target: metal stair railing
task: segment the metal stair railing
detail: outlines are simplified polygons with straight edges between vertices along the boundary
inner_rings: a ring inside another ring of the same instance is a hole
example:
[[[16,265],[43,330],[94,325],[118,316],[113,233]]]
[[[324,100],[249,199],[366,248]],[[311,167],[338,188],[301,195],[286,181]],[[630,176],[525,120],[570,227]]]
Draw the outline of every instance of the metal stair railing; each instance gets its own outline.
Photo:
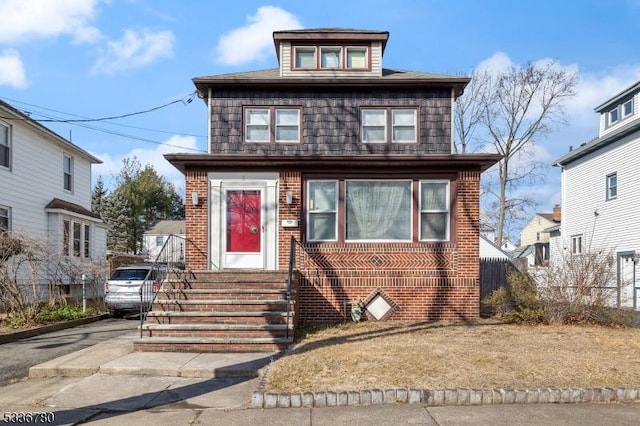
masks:
[[[143,338],[143,326],[148,313],[151,309],[159,291],[170,273],[176,274],[193,275],[192,271],[186,267],[185,258],[185,254],[188,246],[192,246],[203,255],[202,250],[189,239],[175,234],[170,234],[156,257],[139,291],[140,295],[140,337]]]

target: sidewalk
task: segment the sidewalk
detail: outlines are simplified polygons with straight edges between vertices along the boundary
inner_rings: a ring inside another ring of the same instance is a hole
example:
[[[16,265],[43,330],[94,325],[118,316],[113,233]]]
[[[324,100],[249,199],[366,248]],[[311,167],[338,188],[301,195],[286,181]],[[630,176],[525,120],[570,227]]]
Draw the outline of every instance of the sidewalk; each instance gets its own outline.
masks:
[[[41,413],[41,419],[54,417],[54,421],[32,422],[51,424],[76,424],[80,422],[95,424],[157,424],[161,425],[212,424],[236,425],[267,424],[326,425],[345,424],[501,425],[557,425],[608,424],[627,425],[637,424],[640,417],[640,403],[501,404],[457,406],[425,406],[419,403],[387,404],[364,406],[348,406],[258,409],[250,408],[254,391],[259,387],[259,378],[255,377],[257,369],[268,364],[275,354],[202,354],[133,352],[133,341],[139,336],[134,333],[109,340],[31,368],[29,379],[3,387],[0,393],[0,405],[5,413]]]

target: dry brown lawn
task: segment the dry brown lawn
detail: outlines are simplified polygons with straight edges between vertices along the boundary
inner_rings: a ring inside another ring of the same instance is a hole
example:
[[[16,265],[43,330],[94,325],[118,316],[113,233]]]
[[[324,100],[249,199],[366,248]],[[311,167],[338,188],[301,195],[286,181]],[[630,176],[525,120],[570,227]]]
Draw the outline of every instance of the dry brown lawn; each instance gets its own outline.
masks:
[[[297,342],[292,351],[272,364],[266,375],[265,390],[274,392],[335,391],[380,388],[416,388],[420,389],[463,388],[484,389],[488,388],[591,387],[640,387],[640,329],[590,326],[507,325],[489,321],[479,321],[471,324],[449,323],[423,323],[369,322],[344,324],[311,332]]]

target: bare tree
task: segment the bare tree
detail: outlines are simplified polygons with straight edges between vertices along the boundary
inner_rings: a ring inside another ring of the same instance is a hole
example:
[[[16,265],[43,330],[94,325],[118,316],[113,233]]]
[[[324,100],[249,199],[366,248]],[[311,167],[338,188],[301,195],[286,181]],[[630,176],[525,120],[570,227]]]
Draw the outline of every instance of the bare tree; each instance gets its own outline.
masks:
[[[496,241],[502,243],[506,222],[511,218],[518,217],[518,210],[531,205],[534,201],[530,195],[514,192],[522,182],[542,177],[540,171],[547,166],[535,160],[534,143],[550,132],[553,124],[565,123],[564,116],[564,102],[576,93],[577,75],[561,68],[556,60],[540,64],[528,63],[522,66],[511,66],[503,72],[496,74],[481,73],[476,71],[472,75],[479,76],[481,85],[465,93],[462,97],[475,97],[473,101],[466,99],[460,101],[461,105],[472,105],[466,109],[458,107],[456,121],[460,128],[457,132],[463,150],[469,147],[470,139],[480,139],[484,150],[490,145],[494,151],[504,156],[497,166],[497,188],[491,187],[489,193],[494,194],[496,198]],[[482,126],[481,135],[473,135],[476,126]],[[479,118],[473,119],[479,113]]]
[[[457,98],[455,104],[454,129],[457,137],[454,146],[457,153],[465,153],[472,150],[471,144],[478,141],[473,137],[477,126],[481,123],[485,110],[483,102],[484,94],[490,81],[490,75],[485,71],[473,70],[470,76],[471,80],[465,88],[464,95]]]

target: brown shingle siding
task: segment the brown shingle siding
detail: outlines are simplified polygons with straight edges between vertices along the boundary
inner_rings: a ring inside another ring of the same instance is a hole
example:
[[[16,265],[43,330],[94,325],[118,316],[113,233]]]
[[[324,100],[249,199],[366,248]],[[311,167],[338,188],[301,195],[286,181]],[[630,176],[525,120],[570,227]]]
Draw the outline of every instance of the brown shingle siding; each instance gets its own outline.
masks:
[[[405,154],[422,153],[451,153],[451,96],[448,90],[399,91],[301,92],[249,91],[232,92],[224,91],[214,93],[211,103],[212,107],[211,119],[212,153],[236,154],[290,154],[294,155],[317,154],[368,154],[401,153]],[[243,142],[243,109],[247,106],[302,106],[302,142],[298,144],[264,144]],[[393,106],[416,106],[419,112],[419,142],[415,144],[364,144],[360,142],[360,109],[368,106],[372,107]]]

